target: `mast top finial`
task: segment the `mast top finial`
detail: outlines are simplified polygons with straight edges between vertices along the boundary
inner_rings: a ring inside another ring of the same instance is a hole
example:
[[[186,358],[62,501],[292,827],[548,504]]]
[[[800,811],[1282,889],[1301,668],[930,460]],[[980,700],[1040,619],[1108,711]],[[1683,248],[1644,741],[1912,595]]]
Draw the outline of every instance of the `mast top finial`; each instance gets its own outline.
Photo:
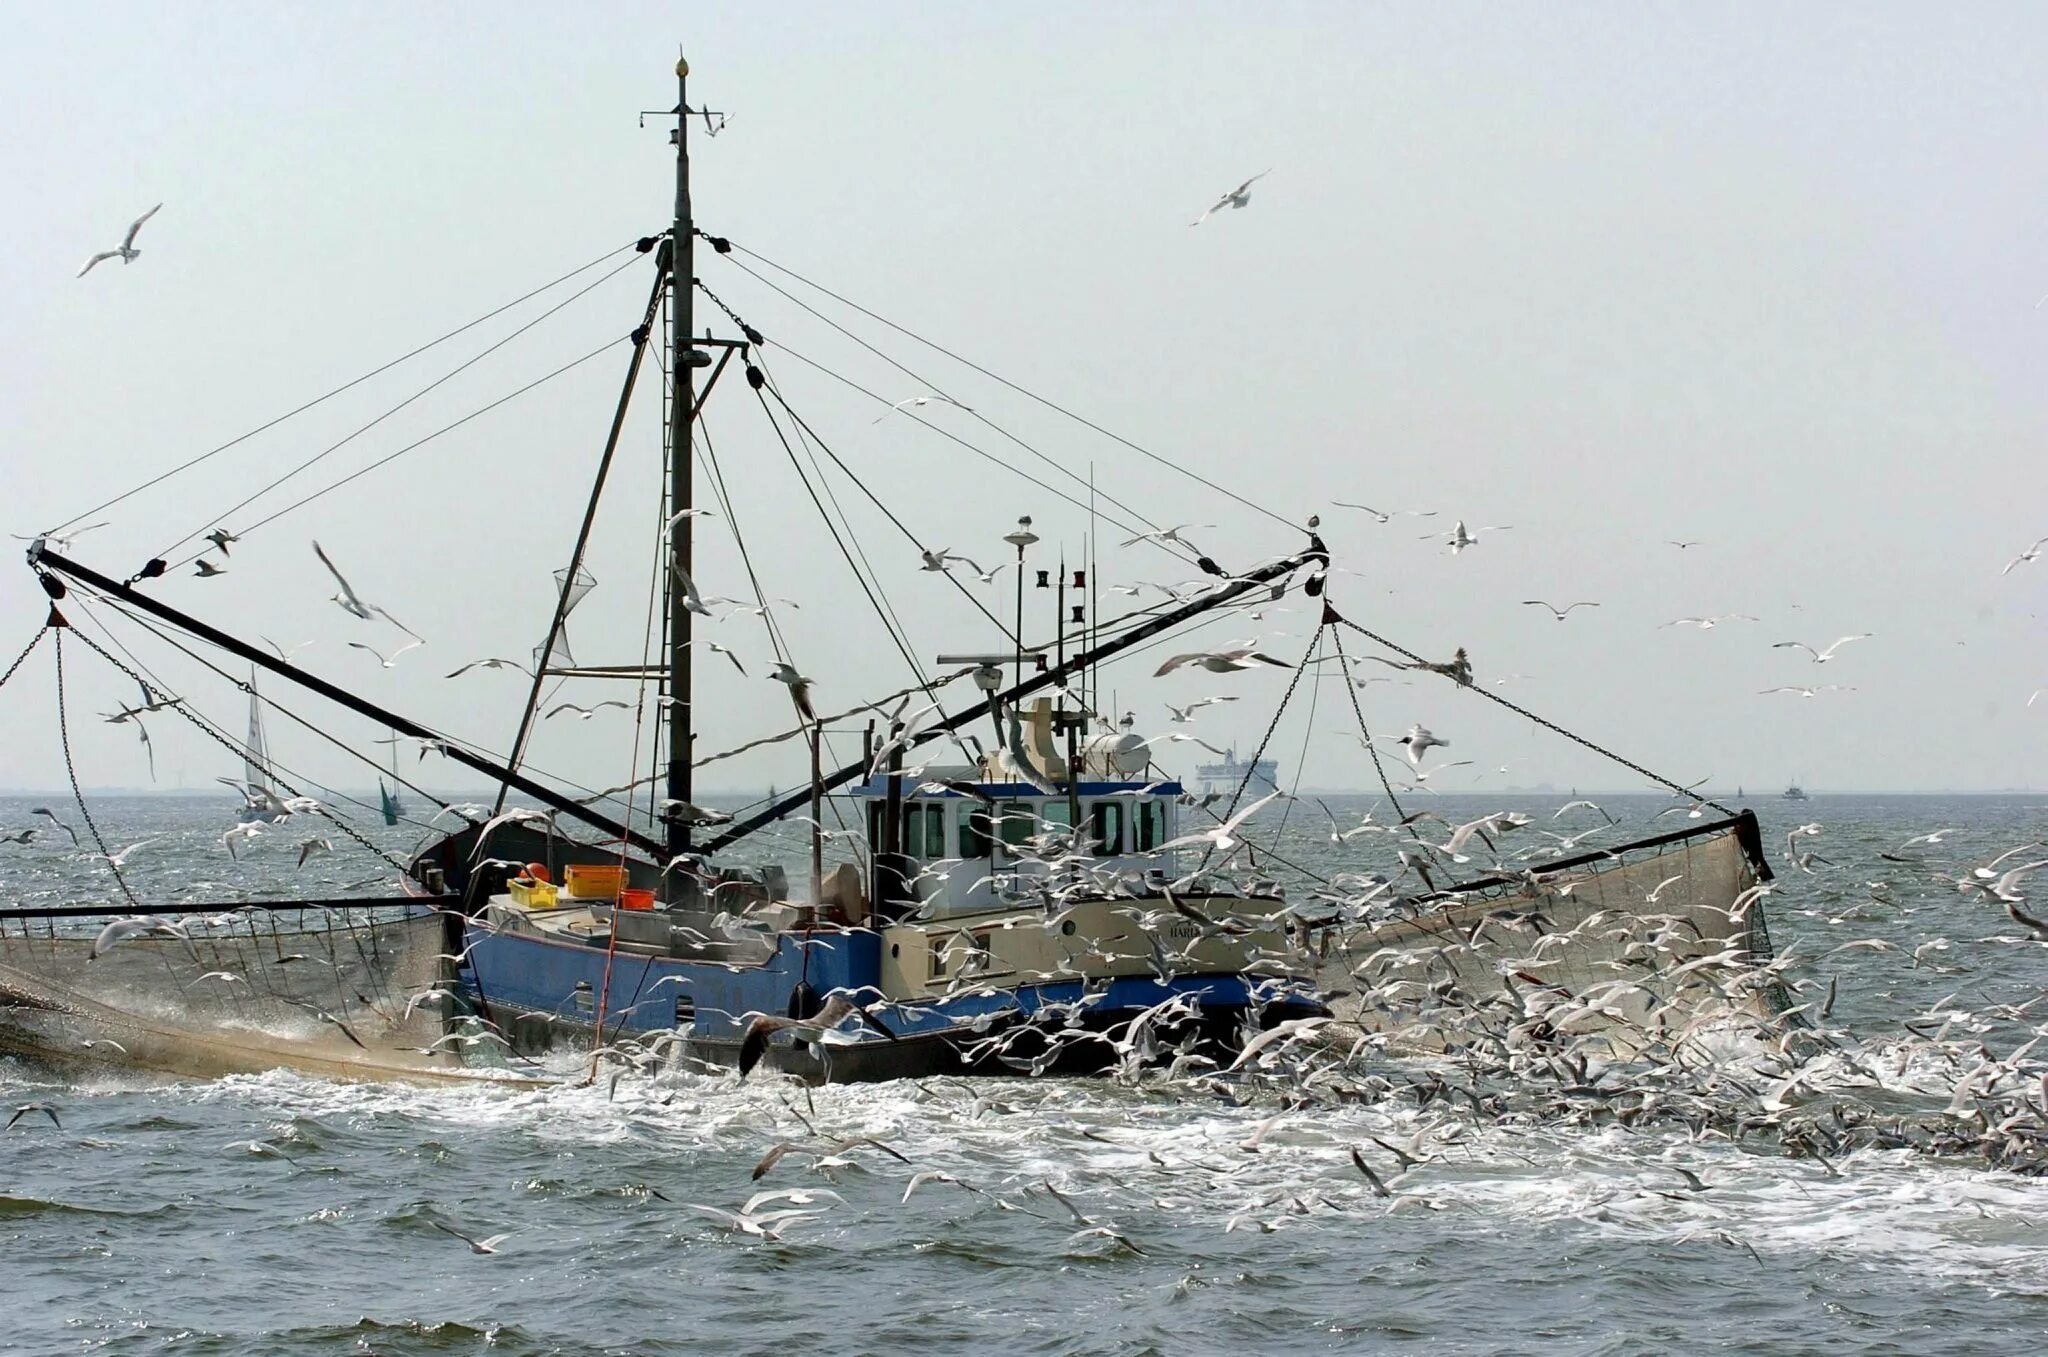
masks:
[[[689,66],[686,58],[679,56],[675,69],[676,73],[679,78],[686,78],[689,74]]]

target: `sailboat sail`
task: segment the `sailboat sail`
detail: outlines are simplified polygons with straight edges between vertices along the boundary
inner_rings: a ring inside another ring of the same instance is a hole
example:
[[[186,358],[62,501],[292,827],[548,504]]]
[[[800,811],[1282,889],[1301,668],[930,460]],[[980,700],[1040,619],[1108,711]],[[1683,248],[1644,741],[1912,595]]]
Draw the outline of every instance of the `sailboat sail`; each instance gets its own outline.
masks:
[[[266,771],[268,764],[268,754],[262,720],[262,703],[256,689],[254,670],[252,670],[250,684],[249,728],[245,749],[245,763],[244,778],[251,791],[252,799],[257,789],[267,788]]]

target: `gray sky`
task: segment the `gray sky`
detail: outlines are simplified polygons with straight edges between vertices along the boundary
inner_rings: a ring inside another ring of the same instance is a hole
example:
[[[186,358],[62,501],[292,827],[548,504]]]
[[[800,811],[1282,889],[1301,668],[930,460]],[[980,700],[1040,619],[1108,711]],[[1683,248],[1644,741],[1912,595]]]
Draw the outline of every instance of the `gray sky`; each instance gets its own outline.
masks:
[[[2048,18],[2036,7],[1576,7],[784,5],[671,7],[134,6],[8,8],[0,51],[0,181],[9,185],[0,386],[9,532],[48,527],[665,222],[672,185],[665,133],[635,115],[673,102],[673,43],[688,47],[694,97],[732,112],[725,135],[695,142],[698,220],[1295,521],[1323,512],[1343,612],[1433,657],[1468,646],[1482,681],[1524,673],[1499,691],[1683,780],[1880,788],[2037,785],[2047,732],[2048,561],[1998,571],[2048,526],[2048,90]],[[159,594],[243,634],[317,643],[299,661],[457,735],[503,745],[524,686],[509,673],[439,676],[480,655],[524,657],[539,636],[623,370],[622,346],[237,544],[226,577],[161,581]],[[907,681],[743,383],[731,383],[707,413],[766,592],[800,600],[781,620],[827,709]],[[839,386],[771,346],[770,365],[794,405],[925,541],[995,564],[1018,513],[1037,519],[1040,564],[1081,553],[1087,516]],[[530,306],[119,506],[76,554],[120,575],[536,315]],[[1160,522],[1204,522],[1203,548],[1237,566],[1299,546],[1297,534],[895,338],[888,351],[1049,456]],[[649,281],[645,260],[326,459],[287,491],[323,486],[631,329]],[[1477,762],[1444,785],[1632,785],[1631,778],[1442,683],[1364,690],[1376,729],[1424,722]],[[657,424],[642,403],[591,566],[602,582],[571,626],[581,660],[637,660],[656,517]],[[843,479],[833,481],[923,660],[996,639]],[[1110,675],[1120,707],[1165,730],[1163,701],[1236,692],[1188,727],[1217,742],[1254,742],[1287,675],[1149,677],[1158,650]],[[774,342],[899,399],[923,391],[731,266],[707,255],[698,273]],[[759,626],[739,617],[706,630],[747,659],[748,678],[706,654],[699,726],[708,753],[787,719]],[[131,731],[93,720],[131,691],[83,650],[70,652],[79,757],[89,783],[147,781]],[[7,786],[61,782],[47,653],[4,692]],[[633,723],[613,710],[543,730],[536,763],[598,786],[629,776]],[[334,608],[310,538],[319,537],[361,591],[430,639],[388,671],[345,643],[404,639]],[[1368,784],[1340,689],[1323,685],[1306,751],[1310,783]],[[152,722],[162,785],[234,771],[224,752],[165,716]],[[1197,632],[1297,657],[1314,622],[1307,610]],[[28,571],[0,571],[0,641],[12,657],[43,609]],[[368,774],[273,719],[273,749],[285,764],[360,787]],[[1187,576],[1102,525],[1104,582]],[[699,538],[705,592],[746,592],[723,521]],[[792,748],[703,775],[711,787],[799,780]],[[71,275],[159,198],[137,262]],[[1454,559],[1419,535],[1453,520],[1514,526]],[[161,671],[231,726],[240,700],[179,660]],[[931,422],[1048,475],[971,416],[933,409]],[[1221,191],[1269,166],[1249,209],[1186,226]],[[1770,643],[1873,632],[1823,668]],[[1272,748],[1290,771],[1304,750],[1305,695]],[[1332,500],[1443,512],[1381,527]],[[1733,611],[1762,618],[1702,632],[1659,623]],[[1598,600],[1559,625],[1521,599]],[[1854,686],[1807,700],[1758,689],[1821,680]],[[297,495],[282,491],[223,521],[241,527]],[[584,683],[577,701],[631,693]]]

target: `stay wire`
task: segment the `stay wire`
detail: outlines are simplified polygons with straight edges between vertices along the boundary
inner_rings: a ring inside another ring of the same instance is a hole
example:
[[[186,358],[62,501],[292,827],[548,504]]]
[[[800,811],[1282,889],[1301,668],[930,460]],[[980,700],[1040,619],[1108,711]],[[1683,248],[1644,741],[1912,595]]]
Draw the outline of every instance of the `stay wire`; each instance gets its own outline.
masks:
[[[172,708],[198,729],[237,757],[253,763],[252,751],[232,740],[181,700],[172,703]],[[369,852],[401,870],[405,868],[403,860],[376,845],[330,807],[322,803],[318,808],[318,814]],[[153,694],[152,700],[175,698],[174,693],[150,684],[138,673],[88,637],[74,630],[77,639],[138,685]],[[282,791],[295,798],[304,794],[283,775],[290,772],[266,757],[258,765]],[[227,677],[244,691],[255,695],[250,684]]]
[[[797,426],[842,472],[921,554],[930,554],[913,531],[889,508],[788,403],[762,360],[760,365],[769,392]],[[948,580],[963,597],[1021,649],[1023,644],[1020,636],[1012,635],[1009,626],[1000,620],[955,577],[950,570],[942,570]]]
[[[767,257],[736,243],[731,243],[731,248],[763,263],[807,286],[1010,389],[1124,446],[1146,458],[1242,505],[1291,528],[1300,527],[1285,517],[1254,502],[1044,397],[903,326],[880,315]]]
[[[1264,733],[1244,767],[1244,771],[1221,820],[1227,821],[1236,811],[1256,771],[1257,765],[1274,734],[1304,674],[1309,667],[1308,661],[1321,642],[1321,627],[1304,651]],[[1205,869],[1217,846],[1212,842],[1204,851],[1197,873]]]
[[[629,259],[525,323],[358,427],[321,451],[302,461],[226,510],[207,521],[219,524],[310,468],[519,338],[635,264],[637,260]],[[157,555],[164,558],[201,534],[203,526],[190,531]],[[272,520],[267,517],[240,535],[244,535]]]
[[[1334,628],[1325,628],[1332,635],[1339,660],[1340,677],[1346,688],[1359,727],[1361,739],[1371,758],[1383,790],[1399,819],[1405,823],[1407,816],[1391,784],[1363,713],[1357,685],[1352,676],[1340,633]]]
[[[102,599],[110,610],[240,690],[257,697],[264,706],[381,775],[390,770],[270,697],[252,691],[252,686],[114,600]],[[139,659],[80,598],[77,603],[82,615],[93,622],[111,645],[151,681],[142,685],[160,692],[163,697],[176,697],[177,707],[217,741],[222,742],[239,755],[245,748],[221,733],[221,725],[190,710],[189,700],[177,696],[167,682]],[[366,812],[381,813],[381,809],[278,763],[266,752],[265,763],[316,788],[336,801],[346,802]],[[391,775],[399,786],[442,808],[451,804],[393,771]],[[431,830],[433,823],[402,816],[403,821],[423,830]],[[387,856],[396,865],[404,865]]]
[[[906,410],[905,416],[930,429],[969,452],[1076,509],[1087,511],[1086,502],[1066,493],[944,428]],[[890,403],[880,394],[778,340],[776,347],[782,352],[859,393],[885,405]],[[1133,532],[1131,525],[1113,515],[1097,511],[1099,516],[1125,532]]]
[[[1459,686],[1648,779],[1682,797],[1690,798],[1732,817],[1736,812],[1716,801],[1698,797],[1693,789],[1659,774],[1618,754],[1487,689],[1465,681]],[[1421,665],[1430,663],[1421,656],[1346,618],[1332,615],[1334,621],[1355,631],[1387,649]]]
[[[635,242],[628,242],[450,331],[220,445],[156,476],[68,520],[53,531],[60,532],[86,517],[112,507],[337,396],[458,336],[606,261],[624,250],[634,247]]]
[[[82,793],[78,779],[68,729],[63,643],[65,628],[58,631],[54,642],[57,708],[60,742],[70,787],[77,807],[103,859],[107,864],[123,896],[139,911],[143,905],[129,886],[120,868],[115,862]]]
[[[598,347],[491,402],[312,493],[274,512],[242,530],[240,535],[245,536],[337,490],[434,440],[591,361],[631,336],[622,335],[607,340]],[[196,560],[195,556],[180,562],[180,566]]]
[[[4,674],[0,674],[0,687],[4,687],[14,676],[52,628],[46,621],[39,629],[27,645],[7,668]]]
[[[1087,488],[1087,480],[980,412],[957,401],[936,382],[906,365],[742,263],[732,260],[734,266],[893,368],[927,388],[1077,485]],[[1133,506],[1099,490],[1099,496],[1150,529],[1157,529],[1159,525]],[[886,402],[892,413],[901,411],[900,404]],[[920,418],[918,422],[942,432],[938,426]],[[714,297],[714,301],[731,316],[732,312]],[[1157,542],[1161,546],[1171,550],[1167,543]]]
[[[898,633],[887,610],[861,570],[809,477],[805,475],[802,466],[762,392],[758,388],[755,393],[763,411],[811,500],[825,522],[851,572],[862,588],[889,636],[916,677],[923,679],[923,672],[905,638]]]

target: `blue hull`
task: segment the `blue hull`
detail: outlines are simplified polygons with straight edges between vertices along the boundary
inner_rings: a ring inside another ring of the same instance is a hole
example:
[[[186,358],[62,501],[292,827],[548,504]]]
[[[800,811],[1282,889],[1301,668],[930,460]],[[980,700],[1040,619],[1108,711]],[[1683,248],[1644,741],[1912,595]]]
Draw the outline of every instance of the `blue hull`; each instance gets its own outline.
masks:
[[[690,1050],[703,1059],[732,1064],[752,1015],[789,1013],[802,985],[817,997],[837,989],[879,998],[881,942],[874,932],[858,930],[811,936],[778,934],[776,954],[759,965],[741,967],[621,951],[608,959],[604,947],[470,928],[467,936],[470,989],[485,1013],[526,1044],[543,1045],[550,1036],[594,1037],[599,1003],[605,1011],[603,1038],[670,1031],[691,1022]],[[1082,982],[1068,981],[958,997],[885,1004],[873,1011],[896,1037],[849,1026],[829,1049],[827,1067],[803,1047],[775,1047],[769,1063],[789,1072],[838,1080],[885,1079],[962,1069],[960,1049],[1008,1026],[1027,1022],[1047,1005],[1073,1004],[1085,996]],[[1098,984],[1086,1011],[1087,1027],[1104,1029],[1179,994],[1194,997],[1205,1034],[1229,1045],[1249,1011],[1264,1025],[1325,1011],[1307,995],[1254,993],[1256,982],[1239,975],[1192,975],[1166,980],[1132,976]],[[1101,1063],[1082,1050],[1078,1064]]]

